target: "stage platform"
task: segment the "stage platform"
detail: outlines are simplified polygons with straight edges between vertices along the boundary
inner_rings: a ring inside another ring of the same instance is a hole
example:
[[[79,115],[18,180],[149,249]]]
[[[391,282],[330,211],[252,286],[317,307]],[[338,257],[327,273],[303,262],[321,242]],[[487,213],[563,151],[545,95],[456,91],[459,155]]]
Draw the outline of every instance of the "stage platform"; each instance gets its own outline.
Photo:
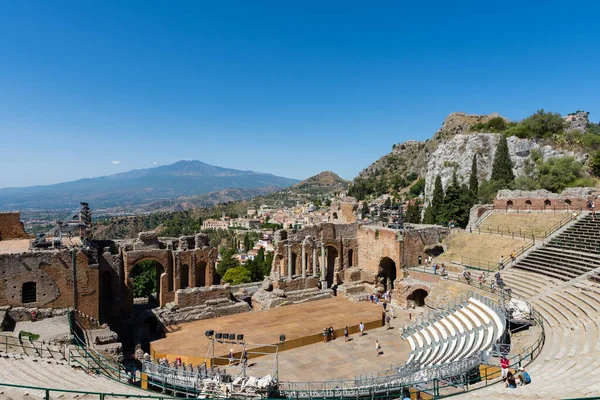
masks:
[[[172,362],[178,356],[187,364],[199,365],[206,360],[211,341],[205,337],[205,331],[210,330],[217,332],[243,334],[249,350],[270,352],[275,348],[260,345],[278,344],[281,333],[287,338],[279,347],[279,352],[323,341],[323,328],[331,326],[335,329],[335,337],[342,338],[344,327],[349,326],[350,333],[359,332],[358,324],[363,321],[366,330],[383,326],[382,306],[366,302],[355,303],[342,298],[334,298],[275,308],[270,310],[251,312],[218,318],[196,321],[179,325],[181,329],[175,332],[167,333],[166,338],[155,341],[150,344],[151,355],[154,359],[166,357]],[[239,344],[215,343],[215,356],[225,357],[232,347],[236,353],[241,352],[243,346]]]

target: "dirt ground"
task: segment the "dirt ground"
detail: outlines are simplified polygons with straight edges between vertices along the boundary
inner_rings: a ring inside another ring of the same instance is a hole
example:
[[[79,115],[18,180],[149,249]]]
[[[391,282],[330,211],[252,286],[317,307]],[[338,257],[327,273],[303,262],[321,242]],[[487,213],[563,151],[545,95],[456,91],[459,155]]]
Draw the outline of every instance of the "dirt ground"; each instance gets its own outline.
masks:
[[[559,222],[571,214],[567,212],[560,212],[552,213],[546,212],[542,213],[538,212],[524,213],[510,213],[494,212],[487,218],[484,221],[479,227],[482,233],[491,231],[497,233],[501,232],[506,234],[525,235],[531,237],[532,234],[538,237],[542,236]]]
[[[472,233],[461,231],[455,231],[443,241],[445,250],[442,254],[434,259],[435,262],[449,264],[454,261],[460,263],[474,266],[491,267],[499,262],[501,254],[504,258],[505,262],[508,262],[512,251],[518,252],[521,247],[531,242],[520,238],[514,238],[506,236]]]

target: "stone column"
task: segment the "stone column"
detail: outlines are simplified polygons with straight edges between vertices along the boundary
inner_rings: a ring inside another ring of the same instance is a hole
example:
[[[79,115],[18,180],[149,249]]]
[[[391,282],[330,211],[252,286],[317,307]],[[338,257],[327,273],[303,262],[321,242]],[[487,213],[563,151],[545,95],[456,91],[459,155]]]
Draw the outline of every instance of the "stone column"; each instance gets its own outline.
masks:
[[[316,245],[313,245],[312,267],[312,274],[315,279],[318,275],[317,274],[317,250]]]
[[[302,258],[302,278],[306,278],[306,271],[307,267],[306,262],[306,244],[304,241],[302,244],[302,254],[301,252]]]
[[[291,281],[293,273],[292,268],[293,268],[292,261],[292,248],[290,244],[288,244],[288,277]]]
[[[323,243],[321,245],[322,258],[321,256],[321,276],[322,288],[326,288],[327,287],[326,276],[326,272],[327,268],[326,261],[325,247]]]

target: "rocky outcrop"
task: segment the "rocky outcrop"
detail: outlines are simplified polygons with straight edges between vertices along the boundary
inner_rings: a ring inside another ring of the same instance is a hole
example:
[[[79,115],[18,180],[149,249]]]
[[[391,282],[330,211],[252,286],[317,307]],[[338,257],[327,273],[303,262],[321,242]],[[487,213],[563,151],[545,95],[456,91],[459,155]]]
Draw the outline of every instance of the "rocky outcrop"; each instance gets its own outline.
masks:
[[[564,118],[566,123],[565,130],[568,131],[578,131],[584,134],[588,130],[589,122],[589,112],[583,111],[578,111],[568,115]]]
[[[447,117],[438,131],[434,135],[433,139],[445,139],[453,136],[470,132],[472,126],[478,123],[484,123],[494,118],[501,117],[498,113],[493,113],[486,115],[467,114],[462,112],[454,112]]]
[[[478,177],[480,182],[484,180],[490,180],[494,156],[498,142],[499,134],[487,133],[473,133],[471,134],[459,134],[441,142],[431,156],[427,165],[425,193],[426,200],[432,197],[436,175],[440,175],[444,189],[449,185],[455,170],[460,184],[469,182],[473,154],[477,154]],[[545,161],[551,158],[572,156],[580,160],[586,159],[583,154],[572,151],[558,150],[548,145],[543,145],[531,139],[522,139],[510,136],[507,140],[511,159],[513,163],[513,171],[517,177],[525,174],[525,169],[533,149],[537,151]]]

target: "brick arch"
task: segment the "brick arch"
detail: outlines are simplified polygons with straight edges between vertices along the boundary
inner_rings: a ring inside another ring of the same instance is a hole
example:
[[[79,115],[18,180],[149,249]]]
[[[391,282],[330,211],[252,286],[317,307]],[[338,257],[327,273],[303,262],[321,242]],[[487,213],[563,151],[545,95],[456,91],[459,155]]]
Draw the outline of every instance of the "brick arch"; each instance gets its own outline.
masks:
[[[423,284],[417,283],[411,283],[407,284],[403,281],[399,281],[401,282],[394,288],[392,297],[394,302],[403,307],[407,307],[410,299],[412,300],[411,296],[418,290],[423,290],[429,295],[431,291],[431,287]]]
[[[144,251],[139,251],[123,252],[124,268],[124,282],[126,289],[127,305],[133,305],[133,280],[130,276],[133,269],[139,262],[148,260],[157,262],[162,267],[163,271],[159,277],[159,304],[162,308],[166,304],[168,298],[167,293],[173,291],[173,275],[172,264],[170,261],[170,250],[152,250]]]

